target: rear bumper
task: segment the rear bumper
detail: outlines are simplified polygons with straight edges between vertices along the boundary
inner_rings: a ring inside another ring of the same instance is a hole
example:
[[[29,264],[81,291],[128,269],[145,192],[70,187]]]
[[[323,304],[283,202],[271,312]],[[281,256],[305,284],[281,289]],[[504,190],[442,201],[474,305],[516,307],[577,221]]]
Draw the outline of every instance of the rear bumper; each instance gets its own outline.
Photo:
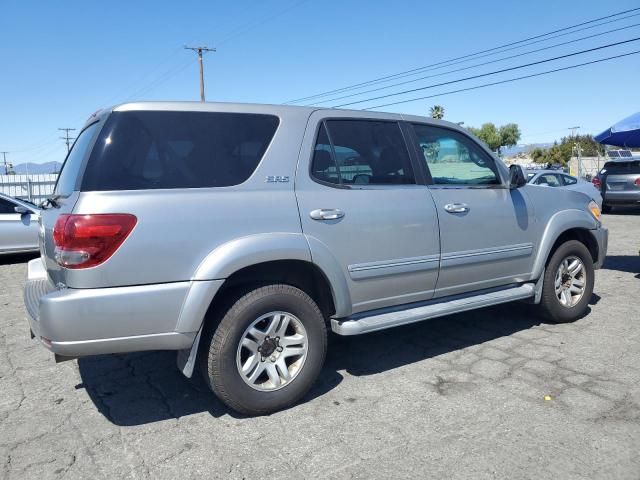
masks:
[[[46,348],[61,356],[79,356],[147,350],[179,350],[191,347],[210,301],[223,281],[219,280],[196,282],[179,282],[138,286],[88,289],[58,289],[51,284],[40,259],[29,261],[27,280],[24,291],[24,299],[32,332]]]
[[[604,204],[609,205],[640,205],[640,190],[634,191],[622,191],[606,190],[604,197]]]
[[[601,268],[604,262],[607,253],[608,243],[608,228],[601,227],[595,230],[590,230],[596,240],[598,247],[598,258],[594,266],[595,270]]]

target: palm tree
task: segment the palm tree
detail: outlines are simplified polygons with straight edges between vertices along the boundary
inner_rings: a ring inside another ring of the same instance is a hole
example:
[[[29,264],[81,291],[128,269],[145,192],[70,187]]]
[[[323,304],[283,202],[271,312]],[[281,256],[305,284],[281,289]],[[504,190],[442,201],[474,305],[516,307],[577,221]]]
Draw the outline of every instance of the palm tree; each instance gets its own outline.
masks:
[[[430,108],[430,116],[433,118],[438,119],[442,119],[444,116],[444,111],[445,113],[444,107],[443,107],[439,105],[435,105]]]

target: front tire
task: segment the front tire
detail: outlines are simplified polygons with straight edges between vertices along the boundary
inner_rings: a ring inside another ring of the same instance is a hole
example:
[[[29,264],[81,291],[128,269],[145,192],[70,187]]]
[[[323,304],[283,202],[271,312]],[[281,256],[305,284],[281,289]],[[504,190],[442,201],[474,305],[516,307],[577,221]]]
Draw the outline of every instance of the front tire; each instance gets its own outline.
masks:
[[[327,335],[324,317],[315,302],[304,291],[289,285],[277,284],[257,288],[245,294],[231,306],[215,329],[204,335],[201,359],[202,371],[214,393],[229,407],[243,414],[254,415],[267,414],[289,407],[303,397],[315,382],[322,368],[326,353]]]
[[[602,213],[603,213],[607,214],[612,212],[612,207],[603,203],[602,208]]]
[[[543,283],[543,289],[541,301],[541,307],[546,316],[552,321],[558,323],[567,323],[582,317],[585,313],[592,295],[594,282],[594,275],[593,260],[589,251],[583,243],[572,239],[560,245],[553,254],[546,267]]]

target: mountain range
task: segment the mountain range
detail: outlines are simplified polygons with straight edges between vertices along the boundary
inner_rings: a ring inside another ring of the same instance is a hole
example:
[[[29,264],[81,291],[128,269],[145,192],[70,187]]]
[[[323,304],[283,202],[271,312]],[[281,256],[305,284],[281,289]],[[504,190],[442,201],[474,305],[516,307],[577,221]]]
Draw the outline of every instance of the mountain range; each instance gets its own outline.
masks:
[[[55,161],[40,163],[32,163],[30,162],[14,165],[13,170],[16,174],[42,174],[59,173],[62,163]]]

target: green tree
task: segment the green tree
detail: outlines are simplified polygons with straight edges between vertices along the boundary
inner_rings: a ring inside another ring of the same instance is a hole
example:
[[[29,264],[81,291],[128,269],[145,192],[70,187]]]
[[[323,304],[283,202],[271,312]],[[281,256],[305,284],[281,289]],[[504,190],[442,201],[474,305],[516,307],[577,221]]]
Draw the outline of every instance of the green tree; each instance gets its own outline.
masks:
[[[445,110],[443,109],[445,108],[440,105],[435,105],[430,108],[430,116],[435,119],[442,119],[444,116]]]
[[[516,146],[521,137],[521,133],[517,124],[513,123],[508,124],[504,125],[499,128],[499,134],[501,139],[501,143],[500,148],[504,146],[509,147]]]
[[[541,163],[559,164],[564,165],[568,163],[572,156],[577,155],[576,146],[580,146],[580,152],[582,156],[595,156],[604,154],[604,150],[603,146],[596,142],[591,135],[577,135],[569,137],[563,137],[559,143],[555,142],[553,146],[545,149],[541,148],[534,148],[531,152],[531,156],[534,162]]]
[[[497,128],[494,124],[489,122],[484,124],[479,128],[470,127],[467,129],[481,140],[493,151],[500,153],[502,147],[516,145],[520,139],[521,135],[518,125],[514,123],[510,123]]]
[[[491,151],[496,151],[500,148],[501,144],[501,137],[499,131],[493,123],[485,123],[479,128],[469,127],[468,130],[477,137],[481,140],[488,146]]]
[[[580,148],[581,154],[583,156],[593,156],[604,155],[604,146],[594,140],[593,136],[589,134],[585,134],[583,135],[578,135],[562,138],[560,144],[563,145],[570,145],[573,149],[577,144]]]

